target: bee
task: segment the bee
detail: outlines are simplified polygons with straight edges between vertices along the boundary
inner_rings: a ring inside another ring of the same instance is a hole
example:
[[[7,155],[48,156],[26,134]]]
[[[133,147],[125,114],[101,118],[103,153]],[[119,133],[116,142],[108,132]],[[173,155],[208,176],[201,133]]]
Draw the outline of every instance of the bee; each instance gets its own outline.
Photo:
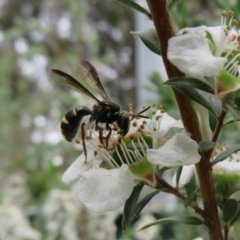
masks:
[[[113,102],[111,102],[102,85],[100,79],[96,70],[88,61],[84,60],[79,63],[78,70],[80,77],[81,81],[87,84],[98,92],[102,99],[101,101],[90,92],[84,85],[68,74],[62,71],[55,69],[51,70],[53,75],[54,81],[58,83],[59,85],[71,88],[71,89],[76,91],[87,96],[92,99],[96,102],[91,110],[84,106],[79,106],[73,109],[66,113],[62,120],[61,124],[61,128],[62,134],[66,140],[70,142],[74,139],[78,132],[80,127],[82,127],[82,135],[83,145],[85,146],[84,141],[84,137],[83,118],[86,116],[90,116],[90,122],[95,122],[96,130],[99,130],[98,124],[101,123],[106,124],[106,129],[112,131],[110,124],[117,123],[117,124],[123,135],[126,135],[129,129],[130,122],[134,117],[139,117],[148,118],[140,114],[144,112],[151,107],[149,107],[143,110],[137,114],[131,117],[129,113],[122,111],[119,105]],[[86,153],[86,146],[83,151]]]

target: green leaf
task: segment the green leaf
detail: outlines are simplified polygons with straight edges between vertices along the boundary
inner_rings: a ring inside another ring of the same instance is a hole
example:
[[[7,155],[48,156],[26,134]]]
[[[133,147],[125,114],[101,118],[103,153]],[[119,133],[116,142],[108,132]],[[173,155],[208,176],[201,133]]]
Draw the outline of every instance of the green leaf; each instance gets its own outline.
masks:
[[[226,203],[224,204],[223,209],[223,219],[225,222],[229,222],[235,215],[237,210],[238,210],[238,203],[236,199],[228,199]]]
[[[196,181],[195,174],[193,174],[189,182],[184,186],[187,194],[189,196],[195,192],[196,190]]]
[[[209,125],[213,133],[215,131],[218,121],[216,115],[215,115],[211,112],[209,110]]]
[[[186,87],[195,88],[209,93],[213,93],[214,95],[214,90],[212,86],[204,80],[201,80],[196,78],[180,77],[176,77],[178,78],[174,78],[167,80],[169,81],[164,82],[164,84],[174,87]]]
[[[198,191],[196,188],[195,191],[193,191],[190,195],[186,196],[188,197],[184,199],[184,205],[185,207],[190,206],[194,201],[195,203],[197,199],[197,195]]]
[[[133,212],[133,210],[136,204],[140,194],[144,185],[145,184],[141,183],[134,187],[133,191],[130,196],[125,203],[123,213],[123,217],[122,224],[124,230],[128,225],[129,225],[131,220],[131,216]]]
[[[169,4],[169,8],[170,10],[179,2],[181,1],[179,0],[172,0],[173,1]]]
[[[205,107],[206,108],[216,116],[216,114],[214,110],[207,100],[194,89],[189,87],[184,87],[180,86],[182,87],[174,87],[178,90],[195,102]]]
[[[232,218],[229,223],[231,225],[233,225],[238,218],[240,214],[240,202],[238,202],[238,206],[235,214]]]
[[[236,152],[240,150],[240,144],[236,145],[223,152],[222,152],[218,155],[217,156],[212,162],[213,165],[224,160],[228,157],[235,152]]]
[[[216,112],[217,116],[221,116],[220,115],[222,111],[222,102],[217,96],[210,94],[209,97],[209,102],[214,110]]]
[[[235,107],[229,106],[231,105],[226,105],[227,109],[229,110],[233,117],[233,119],[228,121],[229,122],[224,123],[224,127],[228,125],[229,124],[239,121],[240,121],[240,109]]]
[[[216,144],[216,143],[209,140],[204,140],[200,142],[199,145],[199,149],[202,151],[207,151],[214,148]]]
[[[175,216],[177,217],[163,218],[152,223],[146,225],[138,231],[143,230],[152,226],[159,224],[171,222],[183,223],[191,225],[199,225],[203,224],[203,222],[200,218],[192,216],[188,217],[183,217]]]
[[[160,190],[155,190],[157,191],[154,191],[149,194],[139,201],[133,209],[132,213],[131,214],[128,219],[130,221],[126,222],[128,224],[123,225],[123,230],[127,227],[133,222],[134,222],[139,215],[142,210],[146,205],[154,196],[160,192]]]
[[[176,174],[176,186],[178,186],[179,181],[182,171],[183,166],[179,166],[177,169]]]
[[[122,4],[126,6],[134,9],[144,14],[149,18],[151,19],[151,15],[145,8],[133,1],[129,0],[115,0]]]
[[[132,35],[135,36],[139,37],[145,45],[147,47],[153,52],[159,55],[161,54],[161,52],[158,37],[155,29],[153,28],[149,28],[151,29],[148,29],[136,32],[131,32]]]

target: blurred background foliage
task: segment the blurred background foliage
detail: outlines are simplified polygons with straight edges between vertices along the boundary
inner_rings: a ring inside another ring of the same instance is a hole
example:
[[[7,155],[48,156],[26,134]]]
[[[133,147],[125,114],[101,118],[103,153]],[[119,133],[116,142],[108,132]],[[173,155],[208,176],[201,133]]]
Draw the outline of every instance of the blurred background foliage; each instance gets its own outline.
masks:
[[[63,140],[60,133],[59,124],[65,113],[76,106],[81,105],[92,107],[90,101],[75,93],[58,88],[52,81],[50,74],[50,68],[58,68],[71,74],[77,78],[76,69],[77,64],[80,59],[88,59],[96,68],[108,93],[114,101],[119,102],[126,110],[129,103],[135,104],[137,79],[135,79],[135,56],[134,39],[129,32],[134,29],[134,11],[112,0],[100,1],[70,0],[0,0],[0,76],[1,82],[0,95],[1,109],[0,116],[1,128],[0,135],[1,139],[0,152],[1,156],[0,167],[0,240],[22,239],[26,240],[45,239],[49,240],[102,239],[150,239],[136,233],[135,227],[127,230],[124,237],[119,229],[121,216],[116,212],[101,216],[90,213],[76,201],[74,191],[61,182],[61,176],[64,171],[79,154],[80,148]],[[179,28],[202,24],[219,25],[219,15],[222,9],[233,9],[238,16],[240,12],[240,1],[216,1],[198,0],[190,1],[182,0],[177,3],[172,10],[173,16]],[[155,103],[161,103],[166,111],[177,117],[177,111],[170,88],[159,83],[160,76],[155,72],[149,78],[147,86],[150,95],[153,90],[160,96]],[[197,233],[187,227],[179,236],[180,227],[176,225],[165,225],[155,230],[151,239],[178,239],[190,239],[197,234],[201,235],[201,228]],[[142,218],[150,218],[153,222],[154,215],[145,214]],[[162,209],[160,213],[166,215],[170,213]]]

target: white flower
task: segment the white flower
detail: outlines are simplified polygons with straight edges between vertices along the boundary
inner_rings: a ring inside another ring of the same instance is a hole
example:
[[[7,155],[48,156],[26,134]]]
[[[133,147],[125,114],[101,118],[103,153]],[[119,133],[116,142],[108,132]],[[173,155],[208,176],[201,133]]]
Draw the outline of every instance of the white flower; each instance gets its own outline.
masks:
[[[183,72],[190,76],[195,77],[209,77],[215,75],[219,70],[223,68],[227,60],[225,57],[217,57],[212,54],[206,36],[207,27],[200,27],[193,29],[186,29],[187,34],[177,36],[170,39],[168,43],[169,44],[168,49],[168,59]]]
[[[228,13],[224,12],[222,16],[221,26],[211,27],[202,26],[193,28],[187,28],[180,31],[178,36],[171,38],[168,43],[168,60],[188,76],[200,78],[207,77],[212,77],[214,78],[216,93],[222,95],[240,88],[239,74],[240,64],[238,59],[240,55],[239,52],[239,33],[235,28],[235,22],[233,19],[233,12]],[[231,18],[227,26],[227,18],[230,14]]]
[[[134,120],[131,124],[129,133],[119,141],[119,137],[117,133],[113,131],[110,137],[107,131],[101,137],[101,142],[97,131],[92,130],[91,137],[88,137],[85,141],[87,149],[87,157],[83,154],[70,166],[64,174],[62,179],[67,184],[73,181],[77,181],[77,191],[78,199],[88,208],[97,213],[102,213],[116,209],[124,205],[125,201],[129,198],[135,184],[142,181],[154,187],[156,182],[155,175],[155,171],[156,165],[166,166],[161,161],[167,162],[169,166],[187,165],[195,163],[199,160],[198,147],[196,143],[185,133],[178,133],[173,138],[165,137],[169,130],[174,127],[182,127],[182,122],[174,119],[160,110],[153,114],[152,119],[142,120]],[[159,149],[159,141],[163,144]],[[108,135],[108,140],[105,139]]]
[[[79,239],[77,234],[78,230],[76,223],[78,219],[77,219],[80,213],[80,208],[77,200],[75,195],[71,192],[58,189],[52,189],[49,193],[42,210],[42,216],[44,217],[45,233],[45,239],[60,239],[77,240]]]
[[[23,213],[20,208],[17,207],[12,205],[7,204],[3,204],[1,205],[0,206],[0,239],[12,240],[16,239],[21,240],[38,240],[42,239],[41,236],[40,232],[32,228],[27,218]]]
[[[183,128],[182,120],[176,120],[170,116],[166,113],[159,110],[154,114],[153,113],[152,119],[146,121],[143,129],[143,133],[151,136],[152,140],[152,147],[147,149],[146,158],[152,163],[156,165],[168,167],[173,167],[183,165],[189,165],[197,163],[200,159],[200,155],[198,153],[198,147],[197,143],[190,138],[188,134],[184,132],[178,133],[173,137],[169,139],[165,139],[167,134],[171,128]],[[166,141],[165,145],[159,147],[159,141]]]
[[[218,163],[213,165],[213,171],[215,172],[224,174],[225,173],[231,173],[240,175],[240,152],[236,152],[238,153],[234,153],[227,158],[223,161],[219,162]],[[227,150],[226,146],[220,149],[226,151]],[[214,157],[215,158],[217,155]]]

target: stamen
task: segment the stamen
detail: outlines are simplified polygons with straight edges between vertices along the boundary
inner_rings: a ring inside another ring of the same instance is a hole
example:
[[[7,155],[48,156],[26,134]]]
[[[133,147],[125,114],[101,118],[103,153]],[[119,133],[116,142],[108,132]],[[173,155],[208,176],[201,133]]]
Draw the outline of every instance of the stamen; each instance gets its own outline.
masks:
[[[240,58],[240,53],[238,53],[238,54],[234,56],[235,57],[231,59],[224,67],[225,71],[226,70],[232,65],[235,65],[232,63],[236,62],[236,60],[239,56]],[[228,71],[231,73],[229,70]]]
[[[141,133],[140,136],[140,137],[142,141],[146,148],[146,149],[150,149],[149,148],[145,140],[142,135]]]
[[[92,145],[91,146],[89,146],[93,151],[94,149],[94,153],[96,152],[96,148],[99,148],[99,151],[97,151],[99,155],[101,155],[104,159],[106,161],[110,164],[112,168],[120,167],[115,160],[102,145],[97,145],[93,142],[95,141],[90,141],[88,142]],[[91,147],[92,146],[92,149]]]
[[[143,157],[137,148],[133,140],[132,142],[131,142],[134,148],[134,151],[138,157],[138,159],[144,158]]]
[[[125,163],[122,158],[119,152],[117,147],[116,146],[115,151],[116,151],[118,156],[120,160],[122,165],[125,164]]]
[[[134,161],[132,162],[134,162],[138,161],[138,157],[136,155],[134,151],[130,150],[127,151],[130,153],[131,153],[134,159]]]
[[[128,150],[127,147],[124,141],[122,142],[123,144],[125,149],[127,149],[126,154],[127,152],[128,157],[132,164],[133,162],[134,164],[134,161],[131,156],[129,152],[129,148]]]
[[[101,148],[99,152],[101,156],[102,155],[104,157],[104,161],[105,159],[111,166],[111,167],[115,168],[118,167],[116,168],[120,167],[113,157],[111,156],[105,148]]]
[[[141,138],[137,137],[137,140],[142,152],[143,155],[144,153],[144,157],[145,156],[144,152],[145,154],[145,151],[140,141],[140,139]]]
[[[126,153],[127,151],[126,150],[122,145],[121,143],[120,146],[120,147],[122,151],[126,161],[129,166],[130,164],[130,163]]]

